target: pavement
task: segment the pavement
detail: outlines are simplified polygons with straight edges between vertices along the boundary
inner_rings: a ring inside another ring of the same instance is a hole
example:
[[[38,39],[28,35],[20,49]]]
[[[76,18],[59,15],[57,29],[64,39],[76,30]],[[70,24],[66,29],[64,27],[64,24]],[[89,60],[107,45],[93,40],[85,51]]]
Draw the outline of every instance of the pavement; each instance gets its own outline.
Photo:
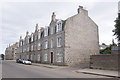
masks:
[[[46,64],[42,64],[36,63],[32,63],[32,65],[43,67],[52,68],[65,68],[65,66],[59,66]],[[66,67],[67,67],[67,66],[66,65]]]
[[[115,77],[120,78],[120,75],[118,75],[118,71],[108,70],[92,69],[86,68],[85,69],[81,69],[75,70],[75,72],[80,73],[90,74],[97,75],[106,76],[111,77]],[[44,67],[51,68],[66,68],[64,69],[68,68],[71,69],[71,67],[67,66],[58,66],[54,65],[44,64],[33,63],[32,65]]]
[[[100,75],[104,76],[115,77],[120,78],[120,75],[118,75],[118,71],[109,70],[105,70],[93,69],[80,69],[75,72],[88,74]]]

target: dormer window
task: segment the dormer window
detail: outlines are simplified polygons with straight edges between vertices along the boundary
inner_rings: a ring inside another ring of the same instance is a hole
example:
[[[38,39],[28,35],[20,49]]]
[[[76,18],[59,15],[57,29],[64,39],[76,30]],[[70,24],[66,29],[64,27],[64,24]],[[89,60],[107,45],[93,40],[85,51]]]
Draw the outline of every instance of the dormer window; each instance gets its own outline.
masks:
[[[40,50],[41,45],[39,41],[38,46],[38,50]]]
[[[45,49],[49,48],[48,47],[48,41],[46,39],[45,44]]]
[[[51,27],[51,31],[50,31],[52,35],[54,33],[53,30],[54,32],[53,27]]]
[[[25,45],[25,40],[23,40],[23,45]]]
[[[62,21],[58,21],[60,22],[57,22],[57,27],[56,30],[57,28],[56,32],[58,32],[62,31]]]
[[[63,38],[59,37],[57,39],[57,47],[61,47],[62,45],[62,39]]]
[[[41,32],[38,32],[38,38],[39,40],[41,36]]]
[[[29,36],[27,39],[27,43],[29,44]]]
[[[31,42],[33,42],[33,33],[31,36]]]
[[[20,46],[22,46],[22,40],[20,43]]]
[[[48,28],[45,28],[44,31],[44,37],[48,36]]]

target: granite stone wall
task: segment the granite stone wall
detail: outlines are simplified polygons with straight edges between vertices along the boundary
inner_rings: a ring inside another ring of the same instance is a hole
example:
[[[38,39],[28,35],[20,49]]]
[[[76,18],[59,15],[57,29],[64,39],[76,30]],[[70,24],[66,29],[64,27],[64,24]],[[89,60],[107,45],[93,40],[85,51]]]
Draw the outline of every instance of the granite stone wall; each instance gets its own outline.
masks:
[[[90,68],[96,69],[100,69],[111,70],[118,70],[118,67],[120,67],[119,65],[120,65],[119,63],[118,65],[119,61],[120,54],[109,54],[107,55],[91,55],[90,58]]]

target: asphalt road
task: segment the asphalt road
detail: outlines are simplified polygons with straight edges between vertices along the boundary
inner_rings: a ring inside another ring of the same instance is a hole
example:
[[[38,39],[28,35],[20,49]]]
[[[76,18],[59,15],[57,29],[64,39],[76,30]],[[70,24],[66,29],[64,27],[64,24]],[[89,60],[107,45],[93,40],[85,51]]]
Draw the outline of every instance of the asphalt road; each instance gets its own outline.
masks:
[[[108,78],[110,77],[103,76],[93,75],[89,74],[77,73],[73,70],[61,68],[57,68],[53,69],[54,68],[49,68],[37,66],[31,65],[27,65],[16,63],[13,61],[2,61],[2,78]]]

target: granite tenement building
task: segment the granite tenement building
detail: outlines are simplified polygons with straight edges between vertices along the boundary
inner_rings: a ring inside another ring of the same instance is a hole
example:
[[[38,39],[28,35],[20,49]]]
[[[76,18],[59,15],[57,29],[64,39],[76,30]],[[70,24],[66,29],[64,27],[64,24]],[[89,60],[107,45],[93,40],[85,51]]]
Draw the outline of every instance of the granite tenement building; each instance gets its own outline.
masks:
[[[6,48],[5,53],[5,59],[8,60],[15,60],[16,58],[16,51],[18,46],[18,42],[16,42],[16,43],[12,45],[8,44],[10,45]]]
[[[98,31],[98,27],[94,21],[88,16],[88,11],[86,10],[81,6],[79,6],[77,14],[70,17],[65,20],[57,19],[55,13],[53,12],[51,17],[51,21],[49,25],[43,28],[42,26],[39,30],[37,23],[36,26],[35,30],[32,34],[28,35],[30,34],[27,32],[25,38],[20,37],[19,44],[17,50],[17,58],[28,59],[29,59],[33,62],[40,63],[44,63],[62,65],[72,65],[85,64],[89,64],[90,59],[90,55],[93,55],[94,53],[98,54],[99,52],[99,40]]]

